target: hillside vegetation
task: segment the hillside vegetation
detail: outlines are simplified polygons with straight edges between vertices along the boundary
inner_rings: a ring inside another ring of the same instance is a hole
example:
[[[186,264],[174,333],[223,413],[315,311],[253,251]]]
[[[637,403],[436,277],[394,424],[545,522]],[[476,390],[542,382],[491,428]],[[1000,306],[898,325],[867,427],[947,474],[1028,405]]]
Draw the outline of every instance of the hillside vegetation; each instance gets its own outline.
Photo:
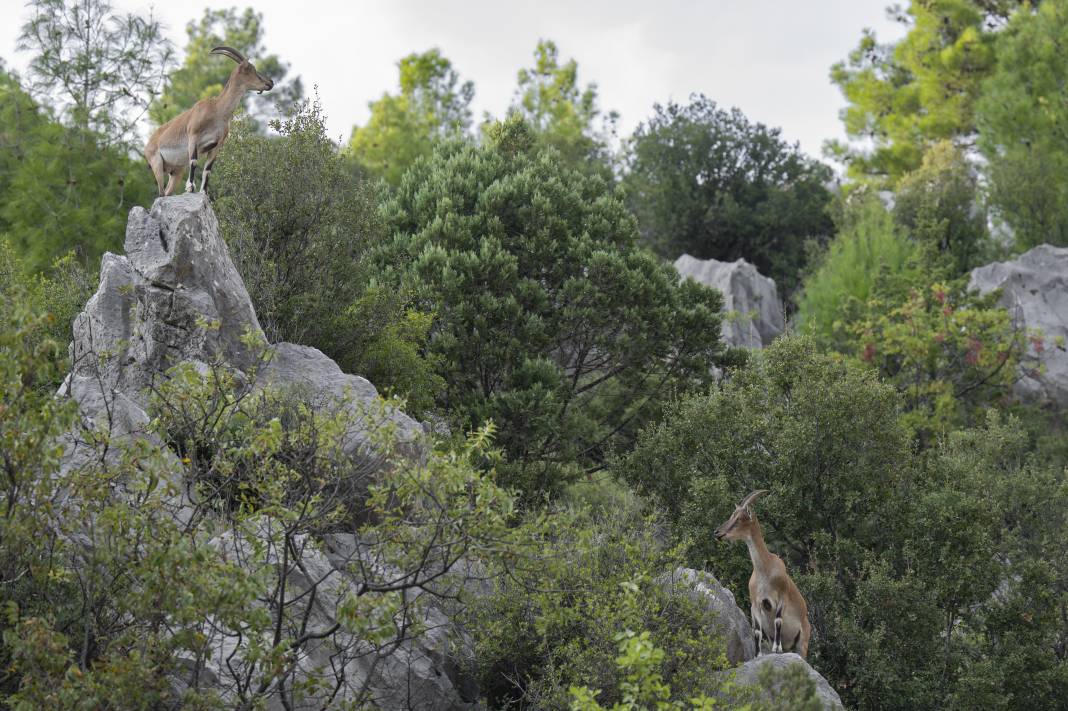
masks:
[[[399,59],[397,90],[372,101],[370,118],[341,146],[328,137],[321,107],[286,61],[263,46],[264,17],[253,10],[210,10],[190,21],[181,60],[151,18],[118,13],[103,0],[32,0],[19,41],[31,62],[24,76],[0,66],[0,709],[299,708],[389,708],[418,663],[445,670],[417,693],[498,709],[822,709],[824,696],[796,666],[741,690],[730,682],[722,612],[664,583],[673,570],[709,571],[748,612],[751,564],[744,548],[713,537],[748,492],[769,489],[757,506],[769,548],[781,557],[807,602],[813,637],[807,661],[850,709],[1068,709],[1068,396],[1050,387],[1067,352],[1063,336],[1025,326],[998,291],[979,293],[975,268],[1068,247],[1068,109],[1062,88],[1068,73],[1068,2],[913,0],[895,11],[905,36],[889,45],[868,32],[830,74],[844,95],[847,141],[827,144],[823,163],[766,126],[701,94],[656,105],[631,136],[614,139],[616,115],[553,41],[538,42],[507,113],[475,124],[470,105],[476,89],[438,48]],[[233,63],[206,52],[219,43],[247,52],[277,83],[274,93],[249,96],[218,159],[206,200],[156,197],[138,132],[219,91]],[[722,293],[679,275],[670,263],[685,252],[701,259],[746,260],[776,281],[787,318],[786,332],[761,351],[726,342]],[[154,264],[136,238],[154,225],[210,247],[183,268]],[[1050,279],[1031,291],[1055,320],[1068,288],[1052,258],[1034,269]],[[199,292],[180,280],[196,273],[225,274]],[[329,380],[334,400],[299,384]],[[219,305],[233,296],[241,319]]]

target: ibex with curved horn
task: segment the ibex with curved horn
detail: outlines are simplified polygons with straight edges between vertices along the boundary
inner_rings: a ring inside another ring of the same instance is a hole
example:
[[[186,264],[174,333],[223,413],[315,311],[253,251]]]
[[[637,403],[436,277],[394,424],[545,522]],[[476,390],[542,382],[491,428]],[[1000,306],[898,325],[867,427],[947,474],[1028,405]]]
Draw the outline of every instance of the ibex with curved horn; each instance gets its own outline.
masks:
[[[230,119],[247,91],[256,90],[260,93],[272,89],[275,83],[269,78],[262,76],[250,62],[238,50],[225,46],[212,48],[211,53],[226,56],[237,62],[223,91],[219,96],[198,101],[194,106],[158,128],[146,144],[144,154],[154,174],[160,196],[171,195],[177,182],[188,166],[189,174],[186,191],[194,191],[196,169],[199,161],[204,161],[200,190],[206,189],[209,174],[218,151],[228,135]],[[169,177],[164,187],[164,175]]]
[[[764,542],[762,530],[752,507],[753,502],[768,490],[756,490],[744,498],[730,517],[715,533],[716,540],[745,541],[754,567],[749,582],[751,616],[758,657],[761,652],[761,642],[764,638],[770,643],[773,653],[796,651],[801,657],[807,657],[810,629],[806,602],[787,572],[782,559],[769,551]]]

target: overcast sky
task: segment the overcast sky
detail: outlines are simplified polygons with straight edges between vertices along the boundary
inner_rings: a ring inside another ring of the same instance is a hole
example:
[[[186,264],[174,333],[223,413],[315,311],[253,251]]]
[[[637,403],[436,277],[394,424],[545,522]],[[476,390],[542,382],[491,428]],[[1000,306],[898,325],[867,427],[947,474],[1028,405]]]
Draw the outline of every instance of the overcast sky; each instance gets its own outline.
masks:
[[[692,92],[703,92],[723,106],[738,106],[749,118],[782,128],[786,139],[800,142],[804,151],[817,156],[825,139],[843,136],[838,114],[845,102],[829,80],[829,66],[847,56],[866,26],[875,29],[881,38],[897,38],[902,28],[887,21],[884,7],[890,0],[662,0],[658,2],[553,0],[536,2],[497,0],[438,1],[424,0],[256,0],[250,3],[264,15],[266,48],[278,54],[303,76],[308,91],[317,84],[333,137],[348,137],[353,124],[367,120],[368,102],[397,87],[397,59],[413,51],[439,47],[463,77],[476,83],[475,114],[502,115],[512,99],[518,68],[532,64],[532,52],[539,38],[555,39],[563,58],[576,58],[581,82],[598,84],[602,108],[621,112],[620,135],[626,135],[650,114],[654,102],[685,101]],[[179,48],[184,46],[184,26],[207,6],[224,7],[228,2],[188,2],[153,5],[139,0],[111,0],[117,9],[156,13]],[[28,14],[22,0],[0,0],[0,56],[17,69],[24,69],[28,56],[14,51],[18,29]]]

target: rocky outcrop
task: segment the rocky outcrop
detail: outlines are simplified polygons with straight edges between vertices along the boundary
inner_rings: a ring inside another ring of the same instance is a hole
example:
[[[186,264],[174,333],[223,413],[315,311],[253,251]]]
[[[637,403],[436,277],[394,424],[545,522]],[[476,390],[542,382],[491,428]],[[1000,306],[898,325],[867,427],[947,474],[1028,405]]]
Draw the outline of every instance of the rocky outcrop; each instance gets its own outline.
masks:
[[[679,567],[661,580],[675,594],[684,595],[697,602],[716,615],[719,621],[719,632],[723,637],[727,659],[733,664],[738,664],[753,658],[756,653],[754,638],[748,617],[736,604],[733,593],[722,585],[710,573]]]
[[[732,674],[734,683],[743,688],[753,689],[755,693],[766,696],[769,700],[784,703],[799,700],[790,696],[795,690],[789,690],[781,675],[791,667],[800,667],[804,675],[811,679],[815,685],[817,696],[827,711],[833,711],[845,708],[839,696],[826,680],[795,652],[781,654],[766,654],[751,660],[733,670],[724,673],[725,677]],[[765,687],[761,682],[761,677],[766,674],[770,675],[771,683]]]
[[[720,291],[723,295],[724,320],[722,327],[722,337],[728,345],[751,348],[761,348],[768,345],[785,330],[785,321],[782,306],[774,280],[760,274],[753,265],[742,259],[731,262],[723,262],[712,259],[703,260],[684,254],[676,260],[674,266],[682,278],[691,278],[700,283]]]
[[[1035,402],[1051,402],[1062,408],[1068,407],[1068,349],[1064,343],[1068,338],[1068,249],[1041,245],[1010,261],[994,263],[972,270],[968,287],[986,294],[998,288],[1002,292],[1000,302],[1009,312],[1017,326],[1034,334],[1030,341],[1030,362],[1025,365],[1015,387],[1016,394],[1023,399]],[[1036,369],[1035,359],[1042,365]]]
[[[250,298],[219,233],[216,219],[203,193],[157,199],[150,211],[135,207],[128,221],[124,255],[106,254],[102,261],[99,287],[75,322],[71,354],[73,367],[59,393],[76,401],[87,428],[66,437],[65,468],[77,466],[95,453],[91,432],[103,430],[116,452],[125,438],[146,438],[158,445],[163,443],[152,433],[148,413],[151,389],[166,379],[169,368],[187,362],[202,372],[219,363],[232,371],[239,386],[254,390],[269,387],[294,392],[314,408],[344,409],[352,422],[344,447],[349,456],[379,465],[382,460],[368,433],[382,424],[390,427],[401,454],[419,458],[424,446],[422,425],[382,401],[370,381],[342,372],[335,362],[314,348],[285,343],[267,346]],[[380,708],[451,709],[470,708],[476,694],[459,670],[468,666],[470,643],[432,603],[409,608],[421,610],[418,631],[382,649],[340,633],[309,642],[300,661],[301,670],[332,669],[339,661],[339,644],[351,652],[342,666],[347,689],[358,689]],[[307,623],[326,630],[338,627],[332,606],[361,584],[351,564],[356,543],[338,534],[327,541],[302,542],[300,564],[285,584],[293,599],[309,598]],[[211,624],[204,629],[214,654],[197,669],[198,680],[213,679],[218,692],[226,696],[228,655],[233,651],[233,638]],[[267,569],[277,562],[248,551],[248,541],[225,533],[209,541],[221,555]],[[189,488],[176,481],[173,513],[181,518],[189,509]],[[183,472],[175,454],[161,446],[162,455],[175,461],[174,472]],[[342,693],[330,702],[336,706],[355,700]],[[321,708],[322,702],[311,695],[307,708]],[[175,678],[175,689],[180,692],[188,679]]]
[[[767,654],[757,657],[755,644],[748,616],[737,605],[733,594],[709,573],[680,567],[660,579],[674,594],[685,595],[698,602],[714,613],[718,620],[717,630],[723,639],[727,659],[737,667],[722,673],[724,681],[731,680],[742,693],[728,692],[729,700],[741,703],[754,694],[764,694],[769,700],[787,703],[797,700],[791,695],[797,692],[782,682],[781,671],[791,665],[801,665],[804,674],[815,683],[817,695],[827,709],[843,709],[842,701],[827,681],[797,654]],[[761,677],[766,674],[771,675],[771,684],[762,684]],[[772,671],[761,673],[770,666]]]

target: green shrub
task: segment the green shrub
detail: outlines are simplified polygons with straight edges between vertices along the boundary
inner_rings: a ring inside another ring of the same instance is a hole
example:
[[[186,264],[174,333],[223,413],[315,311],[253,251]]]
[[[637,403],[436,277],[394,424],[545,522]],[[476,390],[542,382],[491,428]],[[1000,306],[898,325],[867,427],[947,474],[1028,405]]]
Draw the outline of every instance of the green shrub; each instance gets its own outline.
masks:
[[[970,691],[992,699],[998,689],[1018,707],[1049,708],[1068,680],[1063,621],[1053,621],[1065,602],[1067,472],[1050,468],[1027,453],[1027,435],[1016,420],[1003,421],[994,410],[974,429],[948,433],[917,454],[899,418],[900,396],[860,363],[818,353],[810,342],[790,336],[776,342],[711,394],[683,399],[658,426],[645,429],[633,453],[619,461],[614,469],[669,510],[675,537],[686,544],[690,565],[708,565],[743,601],[751,564],[741,547],[715,544],[711,533],[744,494],[759,487],[772,490],[758,506],[769,548],[780,555],[807,600],[814,632],[810,662],[838,689],[847,706],[869,709],[966,707]],[[1001,659],[1009,669],[1033,663],[1042,683],[1031,687],[1010,676],[983,677]],[[1023,629],[1032,629],[1035,638],[1025,642]]]
[[[857,319],[867,301],[874,296],[880,287],[902,293],[910,286],[922,281],[923,253],[917,244],[912,242],[875,195],[864,188],[847,197],[839,218],[838,233],[829,245],[814,271],[805,279],[802,293],[798,300],[798,317],[802,331],[812,335],[821,346],[845,350],[849,324]]]
[[[725,643],[715,635],[713,613],[686,596],[672,596],[657,578],[679,564],[679,556],[661,543],[662,524],[653,519],[644,519],[634,502],[595,512],[587,508],[560,511],[539,523],[542,538],[535,549],[506,569],[492,571],[493,591],[472,604],[470,630],[474,633],[481,691],[491,707],[568,708],[570,687],[585,684],[601,690],[600,701],[611,704],[623,697],[628,673],[616,665],[621,634],[642,631],[650,644],[666,651],[653,666],[662,680],[684,698],[719,688],[712,673],[726,667]]]
[[[403,293],[375,285],[376,272],[369,260],[369,252],[384,234],[376,214],[377,195],[372,185],[353,177],[348,165],[326,133],[325,119],[318,103],[301,103],[290,117],[273,125],[279,137],[262,136],[248,122],[236,122],[214,169],[209,187],[222,232],[270,342],[289,341],[317,347],[337,362],[343,370],[367,376],[382,390],[407,400],[410,412],[418,417],[431,403],[441,384],[421,347],[433,318],[429,312],[410,308]]]

